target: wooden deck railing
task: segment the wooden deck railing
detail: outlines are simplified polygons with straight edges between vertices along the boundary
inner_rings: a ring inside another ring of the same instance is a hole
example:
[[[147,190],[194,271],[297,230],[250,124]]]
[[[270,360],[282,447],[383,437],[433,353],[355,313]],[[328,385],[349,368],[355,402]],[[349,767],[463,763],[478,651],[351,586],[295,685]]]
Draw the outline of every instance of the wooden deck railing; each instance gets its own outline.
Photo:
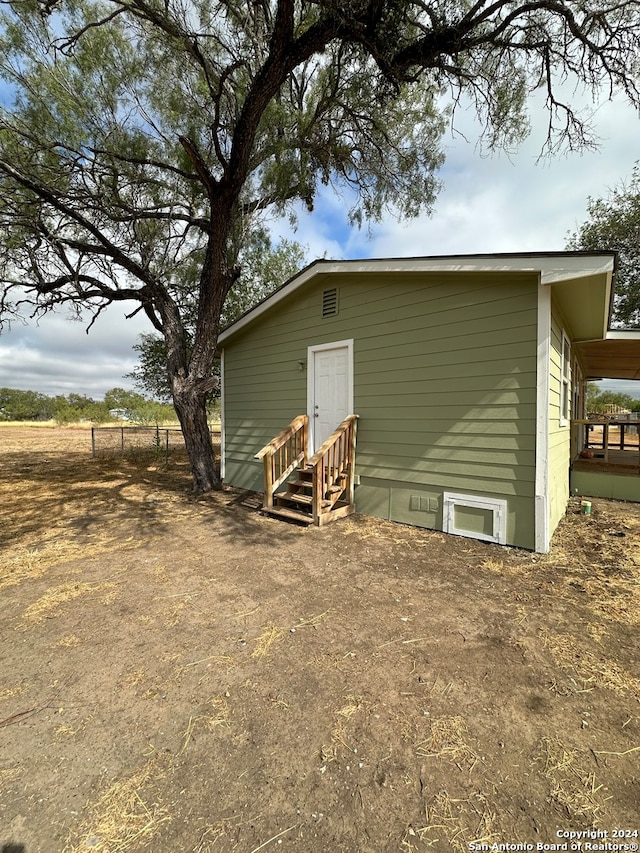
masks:
[[[273,507],[273,495],[277,489],[298,466],[307,464],[309,446],[308,423],[308,415],[298,415],[284,430],[256,454],[254,458],[263,460],[264,468],[264,509]]]
[[[638,437],[640,430],[640,420],[623,420],[614,417],[593,419],[576,419],[571,421],[572,433],[571,459],[579,457],[582,452],[595,448],[603,450],[602,458],[606,464],[610,461],[610,451],[625,451],[616,456],[616,463],[632,465],[636,468],[640,463],[640,458],[636,461],[636,455],[640,450],[640,443]]]
[[[339,499],[344,505],[345,510],[352,511],[354,502],[354,479],[357,415],[353,414],[346,418],[323,444],[309,461],[308,465],[313,468],[313,500],[312,511],[314,524],[321,525],[324,519],[332,510],[335,504]]]

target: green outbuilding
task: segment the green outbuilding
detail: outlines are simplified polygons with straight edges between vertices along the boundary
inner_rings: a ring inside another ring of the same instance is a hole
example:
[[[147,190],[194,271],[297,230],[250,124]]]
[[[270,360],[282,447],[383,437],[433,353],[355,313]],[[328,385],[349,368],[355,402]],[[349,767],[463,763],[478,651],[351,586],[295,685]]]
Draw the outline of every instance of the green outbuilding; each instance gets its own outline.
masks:
[[[607,340],[615,263],[615,254],[562,252],[314,262],[225,330],[218,339],[222,360],[222,472],[225,484],[265,494],[265,510],[295,518],[308,506],[310,519],[318,522],[356,510],[377,517],[546,553],[570,497],[570,462],[578,449],[571,440],[571,420],[585,418],[585,383],[599,369],[596,344]]]

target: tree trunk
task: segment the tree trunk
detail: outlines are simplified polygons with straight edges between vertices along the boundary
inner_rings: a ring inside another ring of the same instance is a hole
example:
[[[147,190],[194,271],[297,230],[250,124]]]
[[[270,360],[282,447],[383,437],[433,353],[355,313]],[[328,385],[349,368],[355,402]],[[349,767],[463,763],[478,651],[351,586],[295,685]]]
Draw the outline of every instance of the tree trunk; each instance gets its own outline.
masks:
[[[174,405],[181,425],[193,479],[194,492],[198,494],[222,489],[222,482],[219,472],[219,468],[215,461],[214,452],[207,418],[206,403],[206,394],[199,393],[197,389],[188,385],[178,392],[174,392]]]
[[[220,314],[226,293],[226,279],[224,265],[219,261],[217,271],[211,260],[214,241],[210,238],[206,257],[201,276],[201,289],[198,321],[190,351],[188,345],[188,337],[178,306],[166,294],[159,309],[163,323],[163,332],[167,349],[167,373],[172,393],[173,402],[181,427],[192,474],[194,492],[199,494],[222,489],[219,467],[216,463],[208,423],[206,405],[208,397],[215,386],[213,370]]]

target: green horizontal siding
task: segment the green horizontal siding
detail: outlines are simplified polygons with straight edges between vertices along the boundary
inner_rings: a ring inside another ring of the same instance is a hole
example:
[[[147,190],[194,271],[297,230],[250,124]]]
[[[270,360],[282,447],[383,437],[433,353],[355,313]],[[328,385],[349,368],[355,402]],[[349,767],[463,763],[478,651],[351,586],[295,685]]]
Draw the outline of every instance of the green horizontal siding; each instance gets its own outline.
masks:
[[[404,518],[402,482],[409,488],[421,487],[441,496],[443,490],[508,498],[513,504],[509,525],[511,542],[533,548],[533,511],[535,449],[537,276],[533,275],[480,274],[371,275],[353,274],[346,276],[317,277],[232,338],[225,346],[226,481],[249,488],[259,470],[250,458],[296,415],[307,410],[307,372],[299,369],[298,361],[306,363],[308,346],[354,339],[355,412],[359,414],[357,468],[363,485],[356,490],[358,507],[382,506]],[[321,318],[322,289],[339,288],[339,314],[331,318]],[[441,522],[433,513],[426,527]],[[529,507],[531,522],[519,519]]]
[[[605,472],[576,471],[571,471],[571,490],[572,494],[584,497],[595,497],[636,502],[640,502],[640,478],[636,476],[631,476]]]
[[[400,475],[405,483],[416,485],[423,484],[454,492],[472,495],[476,494],[498,497],[513,495],[530,498],[532,489],[532,469],[528,468],[521,477],[504,473],[501,479],[499,469],[482,466],[443,466],[431,465],[415,466],[404,470],[400,469],[396,461],[395,467],[373,464],[367,456],[363,460],[358,453],[357,464],[359,472],[367,471],[366,476],[381,480],[393,481]]]

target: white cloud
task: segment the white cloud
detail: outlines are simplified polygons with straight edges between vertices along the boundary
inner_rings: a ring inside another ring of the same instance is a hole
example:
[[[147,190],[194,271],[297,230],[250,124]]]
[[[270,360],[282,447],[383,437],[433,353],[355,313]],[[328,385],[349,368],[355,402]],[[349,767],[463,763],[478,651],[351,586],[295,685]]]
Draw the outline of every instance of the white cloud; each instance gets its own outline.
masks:
[[[538,102],[533,103],[532,134],[514,155],[481,156],[476,145],[479,130],[469,115],[460,115],[463,136],[451,136],[445,140],[449,154],[441,172],[443,186],[432,216],[401,223],[393,218],[360,231],[348,228],[348,201],[335,195],[330,188],[322,188],[312,215],[301,210],[295,239],[309,247],[309,260],[318,257],[344,258],[423,255],[455,253],[542,251],[563,249],[568,233],[585,220],[588,195],[600,197],[629,176],[635,160],[640,157],[638,116],[621,97],[600,106],[595,116],[601,147],[597,152],[573,153],[538,162],[546,130],[545,118]],[[43,318],[39,327],[17,325],[0,336],[0,386],[37,390],[49,394],[76,392],[98,397],[114,386],[131,387],[122,376],[133,368],[136,359],[132,349],[140,333],[152,331],[144,316],[124,321],[124,309],[115,305],[100,317],[87,337],[82,326],[52,315]],[[293,236],[286,220],[273,226],[274,235]]]
[[[605,196],[611,188],[630,176],[634,162],[640,155],[637,143],[640,123],[637,113],[619,98],[602,106],[597,112],[597,129],[602,143],[598,151],[582,153],[576,152],[539,160],[545,133],[544,114],[536,114],[531,135],[514,155],[498,154],[482,157],[476,149],[473,128],[465,129],[469,143],[458,137],[453,141],[441,175],[444,186],[437,200],[433,216],[408,223],[400,223],[391,218],[376,228],[370,250],[373,256],[489,252],[551,251],[564,248],[568,233],[575,230],[585,219],[588,196]]]
[[[50,314],[41,319],[40,324],[30,323],[26,325],[15,323],[0,333],[0,386],[35,391],[49,395],[77,393],[100,399],[106,391],[114,387],[133,388],[130,380],[124,379],[124,375],[132,370],[137,360],[133,347],[137,342],[139,334],[151,331],[150,324],[141,315],[126,321],[123,306],[114,306],[105,311],[87,334],[87,324],[69,320],[62,315]]]

